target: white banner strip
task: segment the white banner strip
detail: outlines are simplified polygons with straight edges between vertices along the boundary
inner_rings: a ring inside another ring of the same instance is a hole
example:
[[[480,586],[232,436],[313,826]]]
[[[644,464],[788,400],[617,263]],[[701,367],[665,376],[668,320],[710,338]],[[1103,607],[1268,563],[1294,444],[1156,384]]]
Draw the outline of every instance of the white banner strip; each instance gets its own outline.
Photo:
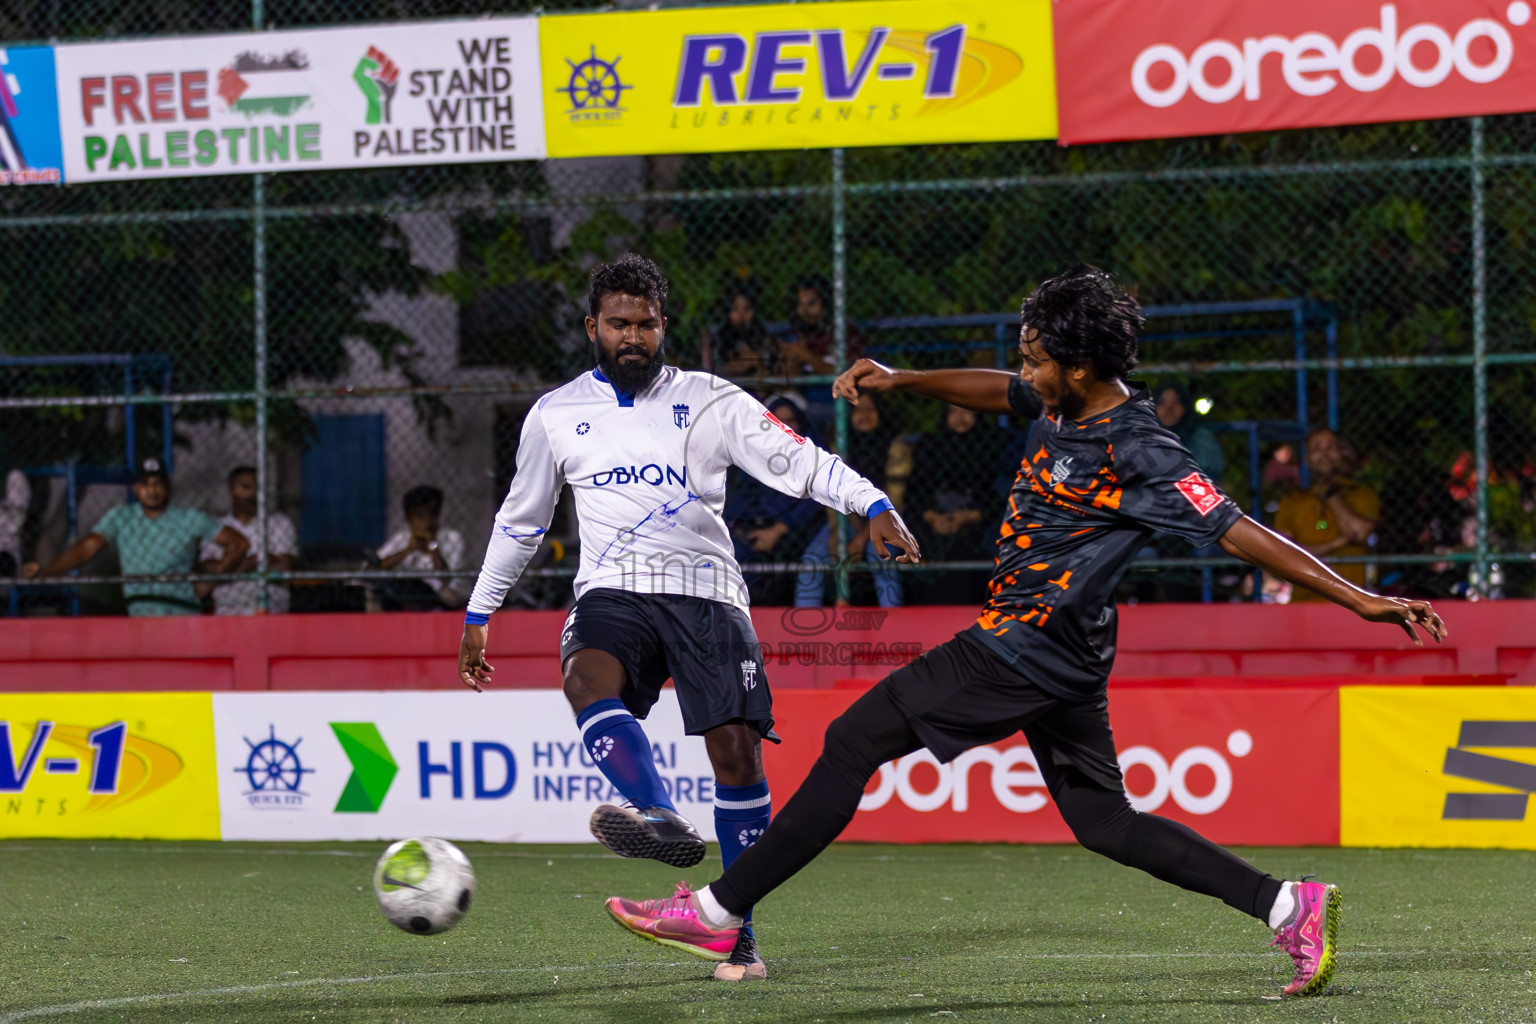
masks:
[[[545,155],[537,18],[510,18],[57,46],[54,52],[66,180],[72,183],[219,174],[537,159]]]

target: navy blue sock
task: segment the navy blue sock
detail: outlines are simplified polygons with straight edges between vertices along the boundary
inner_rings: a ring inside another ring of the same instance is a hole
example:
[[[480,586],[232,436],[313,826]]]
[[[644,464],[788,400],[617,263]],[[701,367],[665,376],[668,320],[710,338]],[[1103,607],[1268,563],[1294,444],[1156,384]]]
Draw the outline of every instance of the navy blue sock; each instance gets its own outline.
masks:
[[[767,782],[763,781],[749,786],[728,786],[716,782],[714,813],[716,832],[725,869],[729,869],[739,855],[756,842],[767,829],[772,814],[771,799]],[[751,914],[750,909],[745,916],[746,923],[750,926]]]
[[[598,769],[627,800],[638,808],[657,806],[676,811],[653,760],[651,744],[635,718],[619,699],[607,699],[594,702],[577,715],[577,721],[585,748]]]

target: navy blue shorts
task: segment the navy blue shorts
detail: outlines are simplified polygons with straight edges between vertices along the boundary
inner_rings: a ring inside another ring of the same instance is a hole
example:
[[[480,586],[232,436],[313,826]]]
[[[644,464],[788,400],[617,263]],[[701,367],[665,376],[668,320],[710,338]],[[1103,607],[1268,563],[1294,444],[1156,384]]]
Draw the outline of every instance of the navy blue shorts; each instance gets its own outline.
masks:
[[[597,649],[616,657],[627,673],[621,700],[637,718],[645,718],[669,677],[675,684],[686,733],[694,736],[733,722],[746,722],[767,739],[779,741],[772,733],[772,701],[760,646],[749,616],[734,605],[690,596],[634,593],[612,589],[592,589],[581,595],[566,621],[561,637],[561,663],[581,649]]]

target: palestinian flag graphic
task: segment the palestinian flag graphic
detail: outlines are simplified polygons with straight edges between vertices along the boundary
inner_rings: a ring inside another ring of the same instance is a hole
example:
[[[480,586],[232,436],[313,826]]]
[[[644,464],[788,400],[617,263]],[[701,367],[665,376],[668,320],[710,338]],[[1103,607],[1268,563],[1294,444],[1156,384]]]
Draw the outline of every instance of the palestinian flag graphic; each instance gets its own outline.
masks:
[[[244,113],[248,118],[267,114],[283,117],[290,116],[310,103],[308,59],[302,51],[292,50],[282,55],[261,55],[249,51],[238,54],[232,66],[223,67],[218,74],[218,93],[230,110]]]

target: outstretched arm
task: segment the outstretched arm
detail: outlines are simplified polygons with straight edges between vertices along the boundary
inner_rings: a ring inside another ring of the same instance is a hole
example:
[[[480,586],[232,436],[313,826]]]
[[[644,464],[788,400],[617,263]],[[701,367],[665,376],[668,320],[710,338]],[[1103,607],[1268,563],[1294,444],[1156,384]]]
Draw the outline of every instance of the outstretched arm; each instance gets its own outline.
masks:
[[[62,553],[45,568],[41,568],[34,562],[23,565],[21,572],[22,578],[49,577],[67,574],[90,560],[108,543],[107,538],[101,534],[93,532],[88,534]]]
[[[478,692],[490,681],[491,666],[485,661],[489,615],[499,607],[536,552],[552,520],[558,496],[565,481],[551,449],[538,406],[533,407],[525,419],[516,460],[516,471],[508,494],[496,518],[481,571],[468,603],[458,665],[461,682]]]
[[[1413,628],[1417,626],[1438,643],[1448,634],[1443,622],[1428,603],[1380,596],[1358,587],[1338,575],[1306,551],[1244,515],[1218,541],[1224,551],[1295,585],[1303,586],[1352,611],[1368,621],[1394,623],[1400,625],[1417,646],[1422,646],[1422,641]]]
[[[886,495],[836,455],[828,452],[796,433],[745,392],[738,390],[719,401],[722,438],[731,462],[761,482],[789,496],[811,498],[846,515],[864,516],[870,520],[870,538],[882,558],[889,558],[887,544],[899,549],[898,562],[918,562],[918,545]]]
[[[1017,374],[1004,370],[982,369],[948,369],[921,371],[889,367],[866,358],[859,360],[833,383],[833,395],[857,405],[860,392],[906,391],[985,413],[1010,414],[1019,412],[1008,400],[1011,382],[1019,379]]]

